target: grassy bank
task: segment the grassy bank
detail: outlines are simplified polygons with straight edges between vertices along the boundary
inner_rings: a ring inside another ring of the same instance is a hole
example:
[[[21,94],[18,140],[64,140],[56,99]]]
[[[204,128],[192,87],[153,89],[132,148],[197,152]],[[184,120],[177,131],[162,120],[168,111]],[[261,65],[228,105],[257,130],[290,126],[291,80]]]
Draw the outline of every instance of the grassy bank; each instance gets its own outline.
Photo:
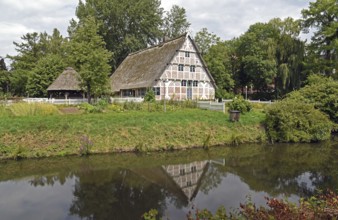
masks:
[[[265,115],[259,111],[253,111],[241,116],[240,122],[234,124],[228,121],[229,116],[220,112],[207,111],[198,109],[180,109],[175,111],[167,112],[129,111],[117,113],[112,111],[104,113],[92,114],[65,115],[23,116],[18,117],[2,116],[0,122],[0,159],[30,158],[71,155],[80,154],[131,151],[147,151],[181,149],[195,147],[207,147],[215,145],[227,145],[234,144],[260,142],[265,140],[265,133],[260,124],[264,119]]]

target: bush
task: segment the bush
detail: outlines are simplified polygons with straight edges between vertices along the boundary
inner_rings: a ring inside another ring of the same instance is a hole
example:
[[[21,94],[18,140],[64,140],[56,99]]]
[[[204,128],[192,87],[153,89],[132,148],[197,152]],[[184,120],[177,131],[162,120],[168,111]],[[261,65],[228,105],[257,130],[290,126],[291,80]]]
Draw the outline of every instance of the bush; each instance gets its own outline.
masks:
[[[306,103],[313,104],[318,109],[328,115],[333,122],[338,123],[338,82],[332,79],[317,75],[313,75],[308,78],[308,85],[304,87],[297,91],[290,93],[287,97],[288,99],[292,99],[296,101],[302,101]]]
[[[252,106],[248,101],[243,99],[243,97],[239,96],[241,97],[235,97],[231,102],[227,103],[229,110],[236,110],[242,112],[240,113],[245,113],[251,111],[252,107]]]
[[[267,108],[266,125],[266,130],[268,138],[273,142],[275,141],[280,142],[308,142],[326,140],[330,138],[331,132],[333,128],[333,123],[329,120],[327,116],[318,110],[315,109],[313,105],[293,100],[285,99],[285,100],[277,102],[273,104]]]

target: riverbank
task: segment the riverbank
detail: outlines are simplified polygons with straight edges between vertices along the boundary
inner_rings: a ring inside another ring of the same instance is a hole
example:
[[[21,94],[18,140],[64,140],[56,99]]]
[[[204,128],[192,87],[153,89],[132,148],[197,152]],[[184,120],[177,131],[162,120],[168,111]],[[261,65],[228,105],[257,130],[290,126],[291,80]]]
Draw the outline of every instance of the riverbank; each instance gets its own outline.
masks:
[[[244,143],[257,143],[266,141],[265,132],[262,126],[265,116],[261,111],[253,111],[241,116],[240,121],[235,123],[229,122],[229,115],[221,112],[216,112],[197,109],[181,109],[176,111],[166,112],[151,112],[143,111],[111,112],[92,114],[62,115],[7,117],[0,118],[0,159],[38,158],[43,157],[104,153],[138,151],[142,152],[181,149],[197,147],[208,147],[218,145],[234,145]]]

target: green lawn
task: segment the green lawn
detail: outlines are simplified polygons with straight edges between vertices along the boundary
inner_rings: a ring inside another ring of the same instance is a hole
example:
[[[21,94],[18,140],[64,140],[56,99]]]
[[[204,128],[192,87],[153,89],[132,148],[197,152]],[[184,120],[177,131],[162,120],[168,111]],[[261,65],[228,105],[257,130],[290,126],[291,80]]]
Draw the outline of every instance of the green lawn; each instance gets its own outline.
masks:
[[[260,123],[265,119],[265,113],[254,111],[241,116],[240,122],[234,123],[229,122],[229,115],[218,112],[195,109],[182,109],[175,111],[167,112],[128,111],[119,113],[113,112],[90,114],[66,115],[5,117],[0,118],[0,159],[24,157],[28,158],[70,155],[89,152],[83,150],[89,149],[91,153],[98,153],[128,151],[135,150],[139,151],[158,150],[177,149],[228,144],[236,144],[250,142],[259,142],[265,140],[265,133]]]

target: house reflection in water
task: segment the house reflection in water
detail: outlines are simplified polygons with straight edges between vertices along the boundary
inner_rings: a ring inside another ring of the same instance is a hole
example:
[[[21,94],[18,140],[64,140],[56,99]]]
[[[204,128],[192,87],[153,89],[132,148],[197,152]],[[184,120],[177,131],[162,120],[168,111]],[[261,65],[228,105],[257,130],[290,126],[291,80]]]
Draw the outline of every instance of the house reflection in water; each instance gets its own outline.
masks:
[[[209,164],[214,163],[222,165],[225,165],[225,159],[219,160],[212,160],[198,161],[185,164],[167,165],[161,166],[164,170],[172,179],[181,190],[189,201],[193,200],[197,194],[203,178],[208,169]]]

